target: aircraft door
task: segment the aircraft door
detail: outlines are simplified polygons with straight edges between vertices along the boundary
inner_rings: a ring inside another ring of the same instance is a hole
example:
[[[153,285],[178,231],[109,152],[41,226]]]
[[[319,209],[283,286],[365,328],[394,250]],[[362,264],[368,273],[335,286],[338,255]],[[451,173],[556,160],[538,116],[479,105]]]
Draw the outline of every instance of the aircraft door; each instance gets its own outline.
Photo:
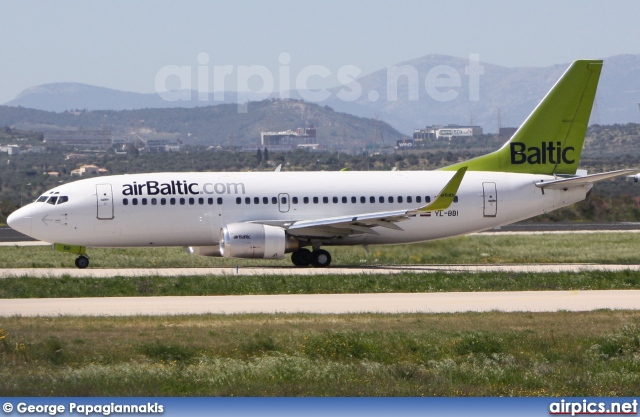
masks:
[[[285,213],[289,211],[290,207],[289,194],[285,193],[280,193],[278,196],[278,201],[279,211],[283,213]]]
[[[484,217],[496,217],[497,213],[497,194],[496,183],[490,182],[484,182],[483,185],[484,207]]]
[[[100,220],[109,220],[114,218],[114,212],[113,201],[112,188],[111,184],[96,184],[97,210],[97,218]]]

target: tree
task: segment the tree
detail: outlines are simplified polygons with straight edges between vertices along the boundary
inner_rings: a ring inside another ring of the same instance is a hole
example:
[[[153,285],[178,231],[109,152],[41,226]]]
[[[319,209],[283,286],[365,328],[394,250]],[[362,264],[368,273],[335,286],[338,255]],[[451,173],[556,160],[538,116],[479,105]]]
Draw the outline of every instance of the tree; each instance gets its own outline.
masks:
[[[268,150],[265,146],[264,153],[264,160],[267,161],[269,160],[269,157]]]
[[[258,166],[262,161],[263,157],[262,152],[260,148],[258,148],[257,151],[256,157]],[[265,147],[265,151],[266,153],[266,149]]]

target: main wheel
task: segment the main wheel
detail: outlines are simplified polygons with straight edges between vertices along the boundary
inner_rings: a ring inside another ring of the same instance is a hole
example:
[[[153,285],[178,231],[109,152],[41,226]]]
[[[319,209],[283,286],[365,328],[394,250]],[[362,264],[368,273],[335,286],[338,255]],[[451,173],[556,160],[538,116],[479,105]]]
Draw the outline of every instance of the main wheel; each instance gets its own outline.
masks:
[[[309,250],[305,248],[301,248],[293,252],[291,256],[291,259],[294,265],[302,267],[311,265],[312,259],[312,255]]]
[[[78,256],[80,257],[76,258],[75,263],[76,267],[83,269],[89,266],[89,259],[85,256]]]
[[[321,249],[317,249],[312,252],[311,257],[311,264],[315,267],[328,267],[331,262],[331,257],[330,253],[325,250]]]

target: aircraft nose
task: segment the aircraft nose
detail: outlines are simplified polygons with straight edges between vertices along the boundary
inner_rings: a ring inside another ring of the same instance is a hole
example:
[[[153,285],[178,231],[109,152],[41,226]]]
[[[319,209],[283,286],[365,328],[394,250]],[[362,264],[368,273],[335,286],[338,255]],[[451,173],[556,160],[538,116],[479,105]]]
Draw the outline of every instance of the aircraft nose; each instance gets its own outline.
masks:
[[[28,206],[19,209],[8,216],[7,220],[7,224],[13,229],[17,231],[26,235],[31,236],[32,226],[32,217],[31,210],[29,210]]]

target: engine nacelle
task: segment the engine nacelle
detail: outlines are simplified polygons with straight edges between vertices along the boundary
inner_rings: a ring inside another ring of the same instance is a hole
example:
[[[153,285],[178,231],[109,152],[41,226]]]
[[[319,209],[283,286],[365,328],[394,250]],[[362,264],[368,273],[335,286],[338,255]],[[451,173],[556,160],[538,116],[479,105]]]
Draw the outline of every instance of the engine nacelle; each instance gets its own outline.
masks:
[[[220,252],[223,257],[236,258],[252,258],[279,259],[283,257],[285,253],[291,252],[299,248],[299,243],[297,238],[287,235],[284,228],[268,225],[248,223],[232,223],[222,228],[220,232]]]
[[[192,255],[212,257],[221,257],[220,249],[219,244],[215,246],[190,246],[184,248],[186,252]]]

